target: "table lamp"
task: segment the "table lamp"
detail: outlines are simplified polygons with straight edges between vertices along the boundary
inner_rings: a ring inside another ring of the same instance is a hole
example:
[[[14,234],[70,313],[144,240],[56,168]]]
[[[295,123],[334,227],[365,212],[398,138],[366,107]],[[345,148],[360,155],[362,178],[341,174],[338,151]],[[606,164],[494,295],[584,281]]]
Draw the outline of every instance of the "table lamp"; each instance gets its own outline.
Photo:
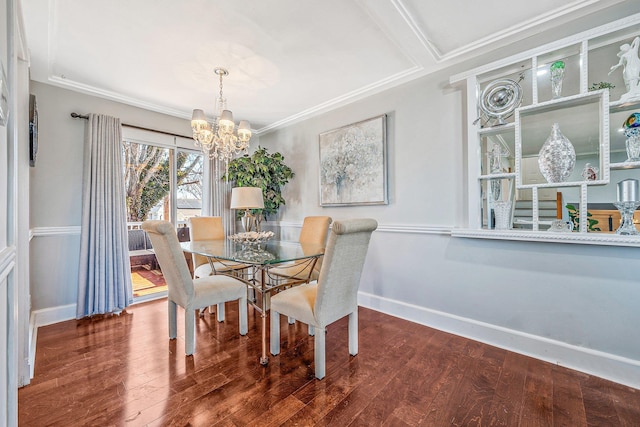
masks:
[[[232,189],[230,208],[233,209],[244,209],[245,211],[244,215],[242,218],[242,224],[245,232],[253,231],[252,230],[256,224],[255,216],[251,213],[251,209],[264,209],[264,202],[261,188],[255,187],[237,187]]]

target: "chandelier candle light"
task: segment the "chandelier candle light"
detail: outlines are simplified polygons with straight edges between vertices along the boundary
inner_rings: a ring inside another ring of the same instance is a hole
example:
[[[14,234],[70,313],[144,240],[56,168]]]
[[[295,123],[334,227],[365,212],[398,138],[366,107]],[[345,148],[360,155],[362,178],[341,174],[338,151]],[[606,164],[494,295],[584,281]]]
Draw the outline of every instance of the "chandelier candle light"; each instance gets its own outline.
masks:
[[[209,159],[214,159],[223,160],[227,166],[234,155],[243,152],[248,155],[249,142],[252,135],[249,121],[241,120],[236,132],[232,111],[227,110],[226,100],[223,96],[223,77],[229,74],[226,69],[218,67],[214,71],[219,77],[219,96],[216,101],[217,112],[213,122],[210,124],[203,110],[194,108],[191,123],[195,145],[201,148],[204,154],[208,155]]]

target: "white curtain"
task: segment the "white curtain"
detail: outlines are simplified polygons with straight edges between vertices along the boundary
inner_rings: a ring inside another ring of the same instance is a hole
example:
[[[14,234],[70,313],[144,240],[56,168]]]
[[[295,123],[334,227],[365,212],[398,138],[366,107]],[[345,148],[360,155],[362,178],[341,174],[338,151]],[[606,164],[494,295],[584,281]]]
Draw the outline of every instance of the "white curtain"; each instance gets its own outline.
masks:
[[[85,130],[82,221],[77,318],[120,311],[133,301],[128,246],[121,143],[121,125],[119,119],[103,115],[90,114]]]
[[[235,217],[235,211],[230,211],[230,196],[233,183],[222,180],[222,177],[225,173],[225,166],[223,162],[218,160],[210,160],[211,174],[211,198],[209,202],[209,215],[218,216],[222,217],[224,230],[227,235],[235,234],[235,228],[236,224]]]

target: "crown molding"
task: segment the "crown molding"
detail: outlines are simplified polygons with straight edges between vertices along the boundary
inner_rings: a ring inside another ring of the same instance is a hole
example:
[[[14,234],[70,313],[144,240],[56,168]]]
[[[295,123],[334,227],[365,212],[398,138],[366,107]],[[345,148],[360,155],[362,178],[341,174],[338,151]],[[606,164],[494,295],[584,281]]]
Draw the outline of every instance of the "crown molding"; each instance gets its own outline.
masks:
[[[191,120],[191,114],[183,111],[140,100],[136,98],[130,97],[114,92],[97,88],[93,86],[77,82],[63,77],[50,75],[47,80],[47,83],[59,87],[121,103],[164,114],[176,117]]]

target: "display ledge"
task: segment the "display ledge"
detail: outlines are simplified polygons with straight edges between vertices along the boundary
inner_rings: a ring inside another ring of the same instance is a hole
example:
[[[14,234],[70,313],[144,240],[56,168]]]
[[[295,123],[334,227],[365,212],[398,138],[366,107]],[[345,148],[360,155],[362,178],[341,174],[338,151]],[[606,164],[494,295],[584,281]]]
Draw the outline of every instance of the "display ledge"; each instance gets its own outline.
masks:
[[[484,175],[479,176],[478,180],[485,180],[500,179],[515,178],[517,174],[513,173],[504,173],[496,174],[498,173],[494,174]]]
[[[610,112],[614,112],[625,111],[629,110],[636,109],[640,106],[640,99],[634,99],[634,100],[622,102],[618,100],[619,101],[611,101],[609,104]]]
[[[496,126],[482,128],[478,130],[479,135],[484,136],[488,136],[498,134],[505,132],[513,132],[515,128],[515,122],[510,122],[512,123],[508,123],[501,125],[494,125]]]
[[[623,236],[614,234],[596,233],[560,232],[517,230],[489,230],[459,229],[452,229],[451,234],[452,237],[519,241],[547,242],[560,243],[583,244],[613,246],[640,247],[640,236]]]
[[[614,170],[635,169],[640,168],[640,162],[636,161],[634,162],[628,162],[614,163],[610,163],[610,170]]]
[[[548,188],[574,187],[578,187],[584,184],[588,186],[602,185],[606,185],[611,182],[607,179],[602,179],[600,180],[592,180],[574,181],[556,182],[552,182],[533,184],[519,184],[516,180],[516,188],[519,189]]]

